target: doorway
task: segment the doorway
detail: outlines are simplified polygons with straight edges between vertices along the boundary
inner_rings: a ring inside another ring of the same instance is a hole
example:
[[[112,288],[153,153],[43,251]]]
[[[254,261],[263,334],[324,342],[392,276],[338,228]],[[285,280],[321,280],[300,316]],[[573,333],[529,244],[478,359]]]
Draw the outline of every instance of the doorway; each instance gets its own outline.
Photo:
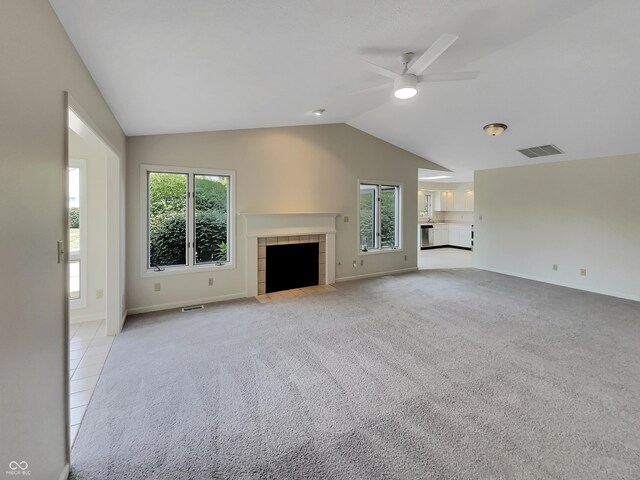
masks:
[[[69,443],[71,448],[81,426],[81,422],[89,403],[116,334],[120,332],[122,320],[123,263],[120,257],[121,205],[120,159],[90,125],[81,112],[69,98],[67,130],[67,162],[68,242],[67,246],[68,288],[67,292],[69,309],[67,314],[69,372],[68,383],[68,421]]]

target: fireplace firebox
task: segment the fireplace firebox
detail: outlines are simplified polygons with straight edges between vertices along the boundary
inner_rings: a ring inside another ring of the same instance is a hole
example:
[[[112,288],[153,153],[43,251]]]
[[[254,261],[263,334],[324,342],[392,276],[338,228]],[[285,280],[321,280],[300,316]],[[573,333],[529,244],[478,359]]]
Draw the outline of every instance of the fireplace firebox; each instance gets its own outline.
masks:
[[[305,287],[319,284],[319,243],[298,243],[293,244],[267,245],[266,250],[266,293]]]

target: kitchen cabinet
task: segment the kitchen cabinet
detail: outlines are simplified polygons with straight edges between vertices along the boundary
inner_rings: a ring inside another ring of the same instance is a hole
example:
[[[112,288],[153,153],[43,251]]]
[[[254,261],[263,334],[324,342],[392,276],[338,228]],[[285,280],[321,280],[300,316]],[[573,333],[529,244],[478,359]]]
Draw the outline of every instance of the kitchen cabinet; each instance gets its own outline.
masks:
[[[455,196],[453,191],[441,191],[436,198],[436,206],[435,211],[453,211],[455,202],[454,198]]]
[[[471,225],[463,225],[449,224],[449,245],[467,248],[471,248]]]
[[[434,246],[449,245],[449,225],[444,224],[442,225],[434,225]]]
[[[435,211],[474,212],[474,190],[457,190],[455,191],[441,191],[435,197]]]
[[[464,210],[463,211],[473,212],[474,210],[474,191],[472,190],[465,190],[463,198],[464,198],[463,205]]]

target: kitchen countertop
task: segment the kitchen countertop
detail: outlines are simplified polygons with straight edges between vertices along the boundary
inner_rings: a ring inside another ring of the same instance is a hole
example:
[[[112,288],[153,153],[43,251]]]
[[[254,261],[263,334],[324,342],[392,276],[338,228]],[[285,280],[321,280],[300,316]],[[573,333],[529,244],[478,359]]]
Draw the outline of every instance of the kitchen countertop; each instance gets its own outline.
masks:
[[[421,225],[456,225],[471,226],[474,224],[471,222],[431,222],[419,221],[418,223],[419,227]]]

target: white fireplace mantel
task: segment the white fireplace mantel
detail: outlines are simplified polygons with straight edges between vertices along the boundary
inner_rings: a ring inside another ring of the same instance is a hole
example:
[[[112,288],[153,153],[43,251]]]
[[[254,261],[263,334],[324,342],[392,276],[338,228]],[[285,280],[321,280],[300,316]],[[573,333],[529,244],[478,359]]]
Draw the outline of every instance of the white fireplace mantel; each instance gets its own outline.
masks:
[[[258,291],[258,238],[268,237],[324,234],[326,238],[326,284],[335,283],[335,247],[336,219],[338,213],[240,213],[239,216],[245,220],[246,250],[246,288],[247,296],[256,296]]]

